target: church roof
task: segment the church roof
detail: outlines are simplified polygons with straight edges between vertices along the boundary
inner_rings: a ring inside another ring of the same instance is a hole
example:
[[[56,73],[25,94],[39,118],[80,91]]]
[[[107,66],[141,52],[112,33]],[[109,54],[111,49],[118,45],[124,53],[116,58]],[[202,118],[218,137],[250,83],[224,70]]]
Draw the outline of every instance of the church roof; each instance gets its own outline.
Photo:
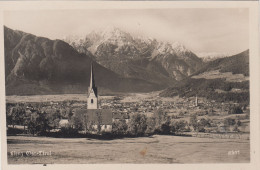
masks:
[[[75,112],[85,114],[86,116],[87,122],[89,123],[93,122],[91,123],[97,124],[99,120],[102,123],[100,124],[107,125],[112,125],[112,111],[108,109],[89,109],[81,108],[83,109],[79,109],[75,110]]]

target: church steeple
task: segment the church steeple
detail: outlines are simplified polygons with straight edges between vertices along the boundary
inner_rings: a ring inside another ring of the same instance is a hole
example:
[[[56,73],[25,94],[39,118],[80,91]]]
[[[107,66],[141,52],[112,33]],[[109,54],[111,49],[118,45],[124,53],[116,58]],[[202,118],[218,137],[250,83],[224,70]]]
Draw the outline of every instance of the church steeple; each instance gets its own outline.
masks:
[[[97,103],[98,94],[97,93],[97,87],[95,85],[94,73],[93,68],[93,64],[91,63],[90,84],[88,91],[88,109],[96,109],[98,108]]]
[[[88,91],[90,95],[91,92],[92,90],[97,98],[97,87],[95,85],[94,73],[93,68],[93,63],[91,63],[91,69],[90,82],[89,91]]]
[[[93,70],[93,63],[91,63],[91,71],[90,82],[90,86],[88,87],[92,88],[95,87],[94,73]]]

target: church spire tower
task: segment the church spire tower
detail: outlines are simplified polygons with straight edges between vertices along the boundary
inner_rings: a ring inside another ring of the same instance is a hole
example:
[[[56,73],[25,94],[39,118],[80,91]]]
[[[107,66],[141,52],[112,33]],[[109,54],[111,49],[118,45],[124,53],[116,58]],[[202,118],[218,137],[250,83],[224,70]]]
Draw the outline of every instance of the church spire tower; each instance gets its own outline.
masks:
[[[88,89],[88,96],[87,103],[88,109],[98,109],[98,100],[97,87],[95,85],[94,73],[93,69],[93,65],[91,62],[91,70],[90,81],[90,85]]]

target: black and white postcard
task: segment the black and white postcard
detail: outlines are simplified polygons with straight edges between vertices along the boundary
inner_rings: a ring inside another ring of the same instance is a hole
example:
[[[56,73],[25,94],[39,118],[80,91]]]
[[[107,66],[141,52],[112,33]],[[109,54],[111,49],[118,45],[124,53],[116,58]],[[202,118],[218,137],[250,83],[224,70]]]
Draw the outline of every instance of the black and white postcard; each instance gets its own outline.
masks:
[[[135,1],[121,1],[113,2],[109,1],[89,2],[82,1],[40,2],[11,2],[0,2],[1,16],[1,122],[2,164],[3,169],[28,169],[37,167],[50,169],[75,167],[95,169],[119,168],[132,169],[184,168],[211,169],[257,169],[259,154],[259,66],[258,1],[207,2]]]

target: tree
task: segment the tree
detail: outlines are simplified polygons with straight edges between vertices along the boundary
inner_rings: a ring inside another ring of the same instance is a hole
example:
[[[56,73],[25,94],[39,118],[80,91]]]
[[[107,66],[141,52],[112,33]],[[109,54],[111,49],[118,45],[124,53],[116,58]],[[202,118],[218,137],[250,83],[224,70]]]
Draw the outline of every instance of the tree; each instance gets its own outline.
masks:
[[[186,123],[188,122],[184,120],[180,120],[175,122],[174,123],[174,128],[176,132],[181,132],[185,131],[185,129],[188,123]]]
[[[19,121],[19,115],[18,106],[15,107],[10,110],[11,111],[10,115],[11,116],[7,118],[11,120],[10,121],[14,129],[14,125],[18,123]]]
[[[75,112],[76,113],[72,116],[71,120],[73,127],[79,131],[79,130],[83,130],[84,129],[85,121],[84,123],[85,119],[84,115],[83,113]]]
[[[40,134],[46,134],[46,132],[50,130],[50,121],[49,117],[48,117],[46,112],[42,112],[39,111],[35,112],[30,115],[30,119],[28,119],[28,132],[34,135],[37,134],[37,135]]]
[[[36,122],[32,121],[29,121],[28,124],[28,132],[31,134],[35,135],[36,131]]]
[[[145,133],[148,134],[153,134],[155,130],[155,124],[156,126],[155,118],[153,117],[148,117],[147,120],[147,128]]]
[[[35,135],[37,132],[37,121],[36,121],[38,116],[37,113],[33,112],[35,113],[32,113],[30,119],[28,123],[28,132],[31,134]]]
[[[128,125],[126,123],[125,119],[120,119],[120,120],[113,122],[112,127],[112,133],[116,135],[123,135],[127,134]]]
[[[7,124],[6,122],[8,128],[8,125],[13,125],[14,127],[13,120],[13,115],[12,117],[13,108],[7,108],[6,111],[6,118]]]
[[[193,127],[194,131],[197,131],[198,129],[198,121],[197,116],[193,114],[190,118],[190,122],[189,122],[192,127]]]
[[[37,125],[36,127],[37,133],[44,134],[48,131],[47,130],[49,131],[50,129],[50,125],[49,120],[47,116],[46,112],[40,113],[42,112],[37,112],[38,115],[36,119]]]
[[[98,134],[102,133],[101,132],[102,122],[102,113],[98,111],[97,113],[96,111],[97,121],[97,126]]]
[[[143,135],[145,132],[147,128],[147,118],[146,116],[142,114],[136,113],[137,114],[133,114],[130,118],[129,125],[128,123],[129,128],[130,129],[128,129],[131,134],[139,136],[137,135]]]
[[[88,122],[86,127],[89,132],[92,132],[96,130],[93,126],[96,124],[92,121],[90,121]]]
[[[167,123],[165,122],[169,121],[170,118],[167,114],[168,113],[164,111],[160,108],[154,113],[155,123],[155,132],[157,133],[161,133],[162,131],[162,124],[165,131],[167,129],[165,129],[169,124],[169,122]]]
[[[24,109],[23,109],[21,110],[20,111],[19,116],[19,120],[20,124],[24,126],[24,131],[25,133],[25,128],[28,123],[29,119],[29,113],[28,115]]]
[[[73,115],[73,113],[72,109],[69,109],[68,118],[69,122],[70,121]]]
[[[170,120],[170,116],[167,116],[165,115],[161,124],[160,129],[160,133],[165,134],[170,134],[171,131],[170,122],[171,124]]]
[[[61,115],[60,110],[56,109],[58,110],[50,110],[48,115],[49,117],[49,124],[53,127],[51,128],[55,128],[59,127],[59,123],[61,119]]]
[[[243,113],[243,111],[240,106],[233,106],[232,108],[231,106],[228,112],[228,114],[239,114]]]

